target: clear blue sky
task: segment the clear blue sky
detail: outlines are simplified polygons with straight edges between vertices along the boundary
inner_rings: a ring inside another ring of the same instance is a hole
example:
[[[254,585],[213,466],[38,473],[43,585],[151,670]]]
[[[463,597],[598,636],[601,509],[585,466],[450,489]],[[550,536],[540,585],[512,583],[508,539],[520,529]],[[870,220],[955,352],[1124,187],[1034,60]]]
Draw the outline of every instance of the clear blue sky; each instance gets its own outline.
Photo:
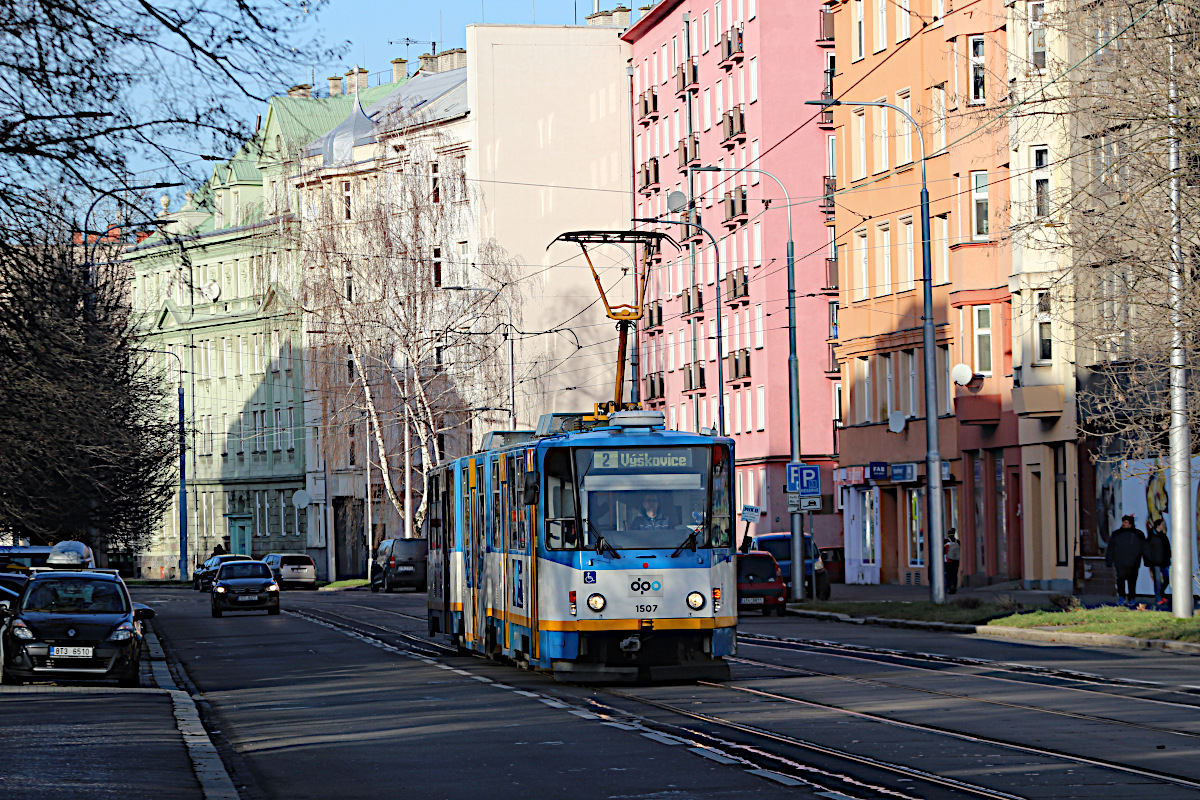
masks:
[[[348,42],[341,62],[315,65],[316,85],[323,88],[326,77],[347,72],[357,64],[365,67],[372,73],[390,71],[392,58],[403,57],[409,58],[411,72],[419,55],[429,51],[429,41],[436,41],[439,50],[464,46],[466,25],[482,22],[495,23],[583,24],[593,9],[593,0],[451,0],[440,2],[369,0],[332,0],[317,16],[316,26],[330,46]],[[602,0],[600,7],[606,10],[618,4],[615,0]],[[399,42],[407,38],[421,42],[407,47]],[[311,73],[297,78],[296,82],[308,83],[312,77]]]

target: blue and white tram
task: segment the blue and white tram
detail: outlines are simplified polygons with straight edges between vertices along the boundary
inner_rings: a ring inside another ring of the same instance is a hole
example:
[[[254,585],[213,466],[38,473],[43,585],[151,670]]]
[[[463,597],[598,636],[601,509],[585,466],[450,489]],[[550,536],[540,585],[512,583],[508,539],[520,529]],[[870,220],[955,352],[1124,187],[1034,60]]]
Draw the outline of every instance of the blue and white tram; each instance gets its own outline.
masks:
[[[553,673],[558,679],[588,682],[722,678],[729,676],[723,656],[736,652],[736,588],[732,511],[732,440],[665,430],[661,411],[622,411],[590,424],[583,415],[543,415],[538,432],[492,434],[494,446],[451,462],[433,475],[430,483],[428,616],[431,635],[442,635],[463,649]]]

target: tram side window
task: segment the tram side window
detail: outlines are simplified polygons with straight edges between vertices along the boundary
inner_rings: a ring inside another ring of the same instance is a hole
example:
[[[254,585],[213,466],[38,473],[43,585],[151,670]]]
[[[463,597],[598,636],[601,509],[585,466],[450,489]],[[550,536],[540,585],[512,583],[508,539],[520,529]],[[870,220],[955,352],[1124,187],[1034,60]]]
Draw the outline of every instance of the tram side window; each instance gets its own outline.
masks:
[[[732,537],[732,523],[730,489],[731,478],[729,453],[727,448],[716,445],[713,449],[712,474],[712,518],[710,543],[712,547],[729,547]]]
[[[429,522],[430,532],[427,538],[429,549],[435,550],[440,548],[443,532],[441,491],[442,473],[431,475],[429,482],[430,501],[429,508]]]
[[[493,550],[501,550],[504,520],[504,515],[501,508],[501,494],[500,471],[498,460],[493,460],[491,466],[492,510],[491,542]]]
[[[546,546],[550,549],[575,549],[578,545],[576,530],[576,506],[570,454],[566,448],[555,448],[548,452],[545,461],[546,499],[545,523],[546,527]]]

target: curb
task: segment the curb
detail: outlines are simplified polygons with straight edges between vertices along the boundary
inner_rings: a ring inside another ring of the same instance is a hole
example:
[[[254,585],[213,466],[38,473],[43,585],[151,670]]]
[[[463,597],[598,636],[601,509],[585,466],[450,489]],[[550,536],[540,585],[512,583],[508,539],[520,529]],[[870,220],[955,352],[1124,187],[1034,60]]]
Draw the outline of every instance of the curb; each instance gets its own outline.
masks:
[[[366,591],[370,587],[362,586],[356,586],[352,587],[336,587],[332,588],[326,587],[320,587],[315,591],[322,592],[333,592],[356,591]]]
[[[1200,643],[1184,642],[1171,640],[1146,639],[1110,634],[1052,631],[1004,626],[976,625],[875,617],[854,617],[839,613],[789,609],[788,613],[795,616],[860,625],[869,624],[928,631],[969,634],[1028,641],[1047,642],[1069,645],[1081,645],[1111,647],[1127,649],[1154,649],[1185,654],[1200,655]]]

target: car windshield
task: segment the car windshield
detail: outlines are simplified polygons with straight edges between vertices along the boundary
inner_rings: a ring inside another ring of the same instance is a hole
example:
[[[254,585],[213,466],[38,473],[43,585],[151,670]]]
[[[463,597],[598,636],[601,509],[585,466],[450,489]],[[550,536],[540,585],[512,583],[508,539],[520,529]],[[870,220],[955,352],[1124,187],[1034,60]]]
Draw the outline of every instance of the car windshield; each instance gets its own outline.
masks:
[[[571,463],[547,456],[548,546],[567,549],[599,547],[600,536],[611,549],[674,549],[692,540],[697,547],[728,546],[730,533],[728,456],[724,448],[689,446],[685,447],[626,447],[618,449],[579,449],[574,452],[574,476],[570,472]],[[578,486],[578,517],[581,535],[575,536],[574,488]]]
[[[218,575],[218,580],[252,578],[271,578],[270,568],[264,563],[229,563],[222,565]]]
[[[738,572],[738,583],[760,583],[769,581],[775,578],[777,568],[776,563],[771,557],[763,555],[742,555],[737,558]]]
[[[23,611],[58,613],[84,613],[105,614],[124,613],[128,611],[127,601],[124,593],[116,582],[109,580],[100,580],[85,578],[63,578],[38,579],[26,593],[22,607]]]
[[[756,549],[768,552],[778,561],[791,561],[791,540],[789,535],[784,537],[766,539],[762,538],[756,540]],[[806,559],[814,559],[819,556],[819,552],[812,540],[807,538],[805,540],[806,554]]]
[[[281,565],[286,566],[314,566],[312,558],[306,555],[285,555],[280,558]]]

